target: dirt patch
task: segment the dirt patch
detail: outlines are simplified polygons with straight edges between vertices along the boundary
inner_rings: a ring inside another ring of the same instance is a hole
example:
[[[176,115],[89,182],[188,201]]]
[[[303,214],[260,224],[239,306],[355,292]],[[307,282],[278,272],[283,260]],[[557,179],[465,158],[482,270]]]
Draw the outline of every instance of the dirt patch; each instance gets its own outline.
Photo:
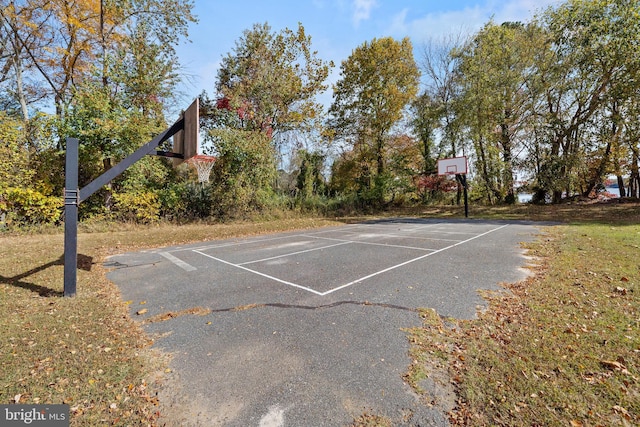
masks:
[[[143,321],[144,324],[155,323],[165,321],[182,316],[187,315],[195,315],[204,316],[210,314],[211,310],[206,308],[200,307],[191,308],[175,312],[170,311],[153,316],[148,318]]]

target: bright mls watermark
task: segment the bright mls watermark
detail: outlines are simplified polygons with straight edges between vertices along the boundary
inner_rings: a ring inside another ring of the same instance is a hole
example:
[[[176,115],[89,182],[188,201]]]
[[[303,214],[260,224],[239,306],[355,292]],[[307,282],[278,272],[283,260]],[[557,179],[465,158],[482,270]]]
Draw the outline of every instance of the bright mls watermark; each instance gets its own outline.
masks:
[[[44,405],[0,404],[0,426],[4,427],[17,426],[56,427],[68,427],[70,414],[69,405],[65,404]]]

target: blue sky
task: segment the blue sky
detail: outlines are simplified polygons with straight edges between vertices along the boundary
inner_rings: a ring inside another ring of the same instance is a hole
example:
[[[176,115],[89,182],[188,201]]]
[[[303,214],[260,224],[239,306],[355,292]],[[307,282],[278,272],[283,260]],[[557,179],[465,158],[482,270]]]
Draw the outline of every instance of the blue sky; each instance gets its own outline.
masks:
[[[275,33],[287,27],[295,30],[300,22],[312,40],[312,46],[322,60],[332,60],[336,63],[328,83],[334,83],[339,77],[340,62],[349,56],[353,49],[365,42],[377,38],[389,36],[400,39],[408,35],[417,50],[428,39],[461,32],[472,33],[492,18],[498,23],[506,21],[529,21],[534,14],[550,5],[558,5],[559,0],[321,0],[195,0],[195,12],[200,22],[191,25],[189,32],[191,42],[183,43],[177,48],[186,81],[182,89],[187,100],[194,98],[203,90],[213,93],[217,70],[223,56],[231,52],[244,30],[250,29],[254,24],[267,22]]]

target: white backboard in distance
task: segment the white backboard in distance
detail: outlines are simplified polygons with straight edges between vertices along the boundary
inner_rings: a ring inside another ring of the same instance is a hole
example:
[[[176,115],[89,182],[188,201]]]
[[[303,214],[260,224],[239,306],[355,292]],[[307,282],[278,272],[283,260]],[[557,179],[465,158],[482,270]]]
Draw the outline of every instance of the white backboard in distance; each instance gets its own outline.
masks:
[[[467,156],[465,156],[451,158],[441,159],[438,160],[438,175],[447,175],[466,174],[468,173],[467,160]]]

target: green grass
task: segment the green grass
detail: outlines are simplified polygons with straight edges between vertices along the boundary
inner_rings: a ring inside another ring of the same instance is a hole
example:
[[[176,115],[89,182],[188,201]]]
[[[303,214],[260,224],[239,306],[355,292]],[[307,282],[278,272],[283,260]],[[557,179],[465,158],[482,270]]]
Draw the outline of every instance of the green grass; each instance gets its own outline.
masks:
[[[505,284],[505,292],[486,295],[491,306],[474,321],[458,321],[455,328],[446,328],[431,317],[424,327],[411,331],[412,354],[427,366],[445,366],[457,386],[458,408],[449,415],[455,425],[538,426],[556,425],[581,426],[640,425],[640,226],[637,220],[612,216],[607,226],[601,217],[594,223],[583,217],[573,224],[547,228],[545,237],[527,248],[541,265],[535,269],[536,276],[518,284]],[[409,374],[419,378],[421,367],[412,367]]]
[[[111,225],[112,232],[79,233],[79,249],[78,292],[75,298],[61,298],[63,287],[63,236],[60,232],[44,234],[6,235],[0,237],[0,403],[69,403],[71,410],[71,425],[76,426],[117,425],[154,425],[157,418],[158,402],[155,396],[154,381],[165,368],[165,358],[151,349],[149,339],[129,316],[127,308],[114,284],[106,280],[102,263],[108,255],[131,250],[184,243],[189,241],[251,235],[293,229],[310,228],[339,223],[320,219],[291,219],[278,221],[211,225],[196,224],[178,227],[167,225],[147,226]]]
[[[491,307],[477,321],[459,324],[454,328],[426,312],[430,324],[415,332],[412,370],[406,380],[416,385],[432,371],[423,367],[432,360],[450,371],[458,386],[460,408],[451,418],[477,425],[535,425],[540,418],[554,425],[576,421],[586,425],[611,424],[638,423],[638,360],[640,349],[638,341],[638,310],[640,205],[636,204],[541,207],[519,206],[506,209],[471,207],[470,217],[496,219],[552,220],[575,224],[549,228],[549,238],[531,246],[531,253],[545,260],[536,279],[509,287],[513,295],[493,296]],[[72,409],[72,426],[116,425],[155,425],[158,414],[155,381],[166,367],[165,356],[152,351],[149,339],[130,317],[115,285],[106,279],[102,262],[111,254],[145,248],[340,224],[371,218],[353,217],[334,219],[295,218],[257,222],[173,226],[166,224],[149,226],[82,224],[79,239],[78,295],[74,298],[63,298],[63,237],[60,230],[0,234],[0,403],[68,403]],[[461,207],[432,207],[385,213],[428,217],[461,218]],[[354,421],[358,425],[391,425],[388,419],[366,413]]]
[[[462,396],[470,413],[477,417],[479,424],[522,425],[571,425],[623,425],[640,423],[640,268],[637,245],[640,240],[640,226],[613,227],[600,225],[582,225],[554,231],[552,243],[534,245],[531,250],[548,261],[543,275],[522,285],[510,287],[514,294],[513,298],[495,299],[492,310],[481,317],[483,321],[464,327],[465,345],[468,361],[462,369],[464,375]]]

